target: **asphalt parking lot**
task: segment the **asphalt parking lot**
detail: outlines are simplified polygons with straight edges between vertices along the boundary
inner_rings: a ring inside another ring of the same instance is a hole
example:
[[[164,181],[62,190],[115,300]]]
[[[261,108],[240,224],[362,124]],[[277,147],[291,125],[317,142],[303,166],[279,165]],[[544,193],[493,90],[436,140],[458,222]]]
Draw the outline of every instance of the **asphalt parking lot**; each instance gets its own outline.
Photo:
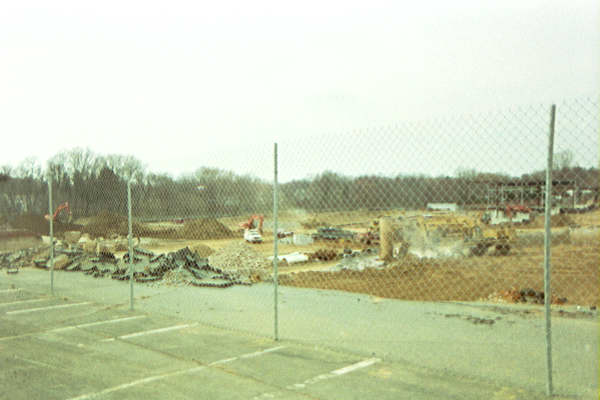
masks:
[[[103,304],[88,300],[46,295],[27,288],[5,283],[0,288],[0,398],[29,399],[195,399],[396,399],[401,398],[422,399],[443,398],[470,399],[493,398],[499,399],[544,398],[541,395],[467,379],[437,375],[376,357],[366,357],[288,341],[274,341],[270,339],[212,327],[196,321],[167,317],[163,315],[129,310],[126,305]]]

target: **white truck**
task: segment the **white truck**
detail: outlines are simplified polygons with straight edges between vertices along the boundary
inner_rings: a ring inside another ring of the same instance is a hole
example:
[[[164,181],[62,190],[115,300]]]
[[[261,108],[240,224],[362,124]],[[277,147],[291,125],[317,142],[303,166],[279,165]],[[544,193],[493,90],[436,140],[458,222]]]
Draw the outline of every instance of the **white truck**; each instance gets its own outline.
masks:
[[[244,232],[244,239],[246,242],[253,243],[262,243],[263,239],[260,233],[255,229],[246,229]]]

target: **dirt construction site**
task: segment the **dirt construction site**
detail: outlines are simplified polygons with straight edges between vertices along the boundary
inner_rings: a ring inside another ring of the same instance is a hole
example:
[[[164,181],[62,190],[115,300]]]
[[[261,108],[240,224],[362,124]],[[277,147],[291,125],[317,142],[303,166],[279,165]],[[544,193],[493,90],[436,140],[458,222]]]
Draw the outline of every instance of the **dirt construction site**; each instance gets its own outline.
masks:
[[[55,243],[52,265],[47,220],[38,216],[18,217],[3,226],[0,243],[0,362],[4,367],[0,376],[12,398],[86,399],[91,398],[163,398],[165,392],[175,398],[244,398],[261,399],[284,398],[388,398],[541,399],[546,379],[544,346],[543,217],[539,217],[506,236],[497,227],[484,234],[461,218],[444,214],[422,218],[423,212],[366,212],[306,214],[284,212],[278,222],[278,340],[273,340],[273,278],[274,220],[265,216],[260,242],[249,241],[240,227],[246,218],[197,219],[144,222],[134,221],[130,260],[127,217],[108,213],[73,220],[70,224],[54,223]],[[600,211],[553,216],[552,277],[552,335],[557,398],[597,398],[599,241]]]
[[[307,288],[328,289],[367,294],[383,298],[425,301],[479,301],[495,303],[524,303],[543,304],[543,237],[544,217],[539,215],[529,224],[516,226],[507,254],[495,250],[501,246],[493,246],[483,254],[476,254],[452,235],[432,241],[436,246],[404,240],[400,246],[395,241],[392,257],[382,257],[378,238],[368,236],[380,232],[372,226],[384,216],[398,224],[423,213],[377,212],[358,212],[313,214],[283,213],[279,218],[278,261],[279,281],[282,285]],[[222,218],[133,223],[134,278],[137,282],[152,284],[210,286],[225,288],[234,285],[247,285],[272,279],[273,221],[266,217],[261,242],[247,243],[240,228],[243,217]],[[553,216],[552,277],[552,303],[594,307],[598,306],[600,211]],[[102,213],[96,217],[80,218],[68,224],[54,223],[56,239],[54,269],[85,273],[98,278],[129,279],[127,217],[109,213]],[[0,265],[13,274],[24,268],[49,269],[48,222],[40,216],[23,216],[15,219],[0,235]],[[337,236],[329,237],[324,227],[335,227]]]

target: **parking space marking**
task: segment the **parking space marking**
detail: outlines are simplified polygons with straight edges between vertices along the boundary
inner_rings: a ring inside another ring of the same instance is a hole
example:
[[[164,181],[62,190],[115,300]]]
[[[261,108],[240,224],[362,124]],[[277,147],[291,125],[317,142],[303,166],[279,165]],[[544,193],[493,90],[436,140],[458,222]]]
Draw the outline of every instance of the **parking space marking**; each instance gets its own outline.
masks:
[[[353,371],[367,367],[381,361],[380,359],[376,358],[370,358],[345,367],[308,379],[302,383],[298,383],[291,385],[286,388],[291,389],[302,389],[308,385],[313,384],[320,381],[326,380],[340,376]]]
[[[10,315],[20,314],[33,312],[49,310],[54,309],[71,307],[84,305],[91,304],[91,302],[84,302],[80,303],[77,303],[58,305],[30,309],[11,311],[6,312],[5,314]]]
[[[147,317],[144,315],[140,315],[136,316],[126,317],[109,320],[99,321],[95,322],[76,325],[72,326],[57,328],[47,331],[48,332],[58,332],[76,329],[101,325],[108,324],[116,323],[143,318]]]
[[[129,334],[107,339],[103,339],[102,342],[114,341],[118,339],[127,339],[142,336],[160,333],[166,332],[170,331],[183,329],[199,325],[198,323],[193,323],[191,324],[185,324],[162,328],[145,331],[137,332]]]
[[[0,303],[0,307],[27,303],[31,303],[45,301],[51,300],[53,298],[41,298],[39,299],[32,299],[24,300],[9,302]]]
[[[23,289],[17,288],[15,289],[4,289],[0,290],[0,293],[8,293],[13,292],[20,291]]]
[[[139,385],[148,383],[164,379],[175,376],[193,373],[203,370],[213,365],[221,364],[229,360],[241,359],[242,358],[254,357],[274,351],[282,348],[286,346],[277,346],[279,347],[272,348],[257,352],[242,355],[229,359],[217,361],[210,364],[172,372],[140,379],[134,381],[109,388],[97,392],[85,394],[68,399],[69,400],[85,400],[99,397],[103,395],[118,391]]]
[[[316,376],[312,378],[308,379],[301,383],[298,383],[287,386],[286,389],[291,390],[297,390],[302,389],[309,385],[322,381],[334,378],[360,369],[368,367],[382,360],[375,358],[370,358],[327,373]],[[276,398],[276,392],[271,392],[269,393],[264,393],[258,396],[252,398],[253,400],[270,399]]]
[[[54,328],[47,330],[40,331],[27,333],[19,335],[10,336],[4,337],[0,337],[0,341],[4,341],[44,334],[53,333],[87,327],[100,325],[105,324],[116,323],[134,319],[145,318],[147,317],[144,315],[136,316],[100,321],[70,326],[64,327]]]
[[[213,366],[227,363],[240,359],[252,358],[272,352],[277,351],[286,347],[287,346],[276,346],[278,347],[271,348],[264,350],[246,354],[239,356],[221,360],[208,364],[209,366]]]
[[[376,358],[371,358],[342,368],[337,370],[332,371],[331,374],[339,376],[350,372],[370,366],[380,361],[380,359]]]

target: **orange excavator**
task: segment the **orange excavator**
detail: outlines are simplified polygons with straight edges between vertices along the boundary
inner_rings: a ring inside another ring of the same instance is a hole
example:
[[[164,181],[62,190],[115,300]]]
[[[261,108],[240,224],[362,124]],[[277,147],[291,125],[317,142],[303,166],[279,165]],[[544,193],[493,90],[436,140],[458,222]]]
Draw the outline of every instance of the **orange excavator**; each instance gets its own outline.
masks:
[[[51,217],[49,214],[45,215],[45,219],[49,221],[51,220],[56,221],[63,223],[70,223],[72,220],[72,213],[68,202],[64,202],[57,207],[53,215]]]
[[[264,216],[262,215],[252,215],[248,220],[244,222],[239,225],[241,230],[257,230],[259,234],[263,235],[263,230]]]

